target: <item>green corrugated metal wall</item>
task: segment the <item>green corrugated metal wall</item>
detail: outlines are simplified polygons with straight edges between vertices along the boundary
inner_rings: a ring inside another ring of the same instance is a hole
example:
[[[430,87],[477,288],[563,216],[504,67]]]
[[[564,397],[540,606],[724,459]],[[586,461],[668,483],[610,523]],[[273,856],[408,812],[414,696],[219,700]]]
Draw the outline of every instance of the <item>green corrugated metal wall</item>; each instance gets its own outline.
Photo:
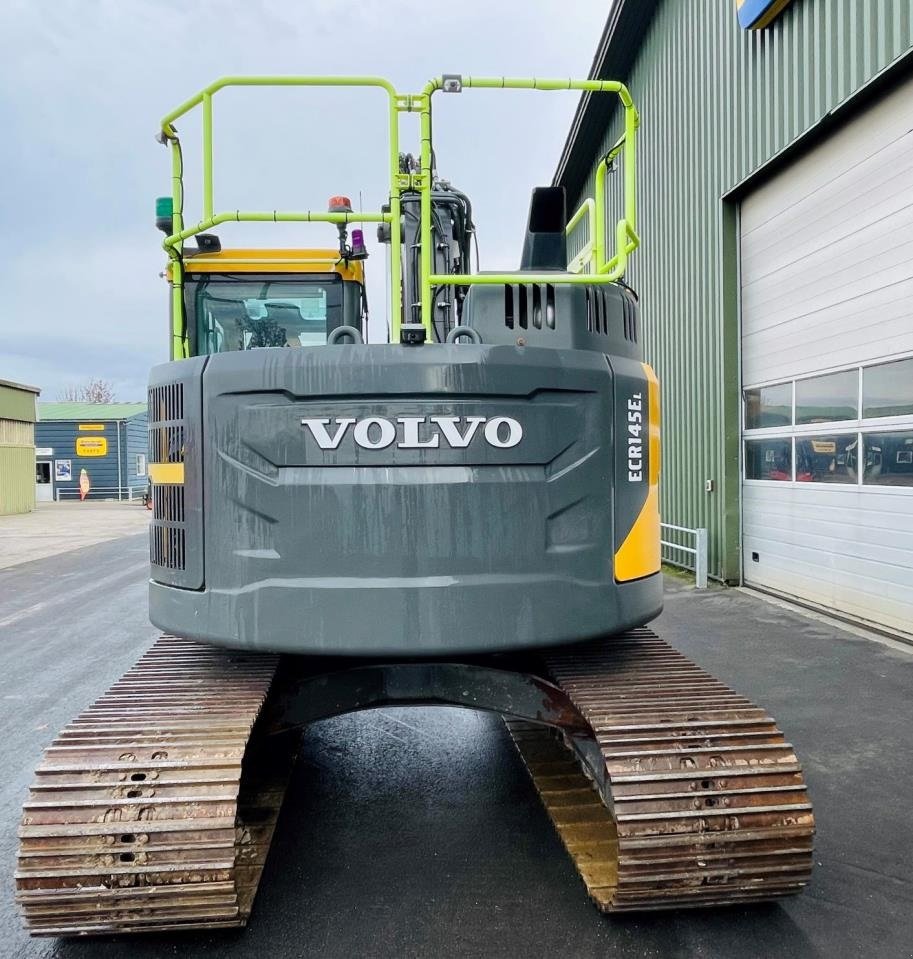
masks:
[[[737,286],[737,240],[735,207],[720,199],[913,47],[913,4],[908,0],[796,0],[764,31],[743,31],[738,27],[734,0],[665,0],[658,10],[627,78],[642,118],[638,156],[639,228],[643,243],[628,278],[641,295],[647,355],[660,376],[663,398],[663,519],[678,525],[709,527],[711,575],[738,579],[739,499],[738,442],[739,410]],[[605,134],[601,157],[619,132],[613,128]],[[715,492],[704,492],[706,479],[714,479]],[[592,174],[586,191],[593,196]]]
[[[35,469],[34,422],[36,418],[36,393],[0,383],[0,516],[16,513],[26,513],[35,507]]]

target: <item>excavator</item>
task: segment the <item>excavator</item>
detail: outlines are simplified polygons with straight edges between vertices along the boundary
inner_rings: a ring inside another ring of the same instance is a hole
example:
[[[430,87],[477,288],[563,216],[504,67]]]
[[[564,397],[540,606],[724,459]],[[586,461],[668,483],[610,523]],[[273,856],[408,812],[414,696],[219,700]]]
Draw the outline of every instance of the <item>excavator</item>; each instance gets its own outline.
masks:
[[[22,812],[16,897],[31,934],[57,937],[233,927],[247,923],[303,727],[328,716],[389,705],[448,705],[499,712],[594,905],[606,913],[748,903],[795,894],[810,881],[814,819],[797,755],[769,714],[700,668],[646,626],[662,609],[659,502],[660,412],[658,379],[645,362],[637,296],[623,277],[637,246],[635,150],[639,117],[626,86],[614,81],[487,78],[445,73],[410,95],[375,77],[231,77],[219,79],[163,118],[158,139],[171,153],[172,194],[156,201],[156,223],[165,232],[171,360],[150,371],[149,420],[151,482],[149,616],[164,633],[111,689],[61,731],[45,752]],[[475,91],[567,91],[617,98],[620,136],[596,167],[592,195],[569,218],[563,188],[534,188],[518,271],[503,273],[472,270],[476,230],[470,198],[438,173],[432,137],[432,101],[442,96],[471,97]],[[244,211],[213,204],[213,100],[238,88],[344,88],[384,101],[389,130],[389,193],[378,211],[356,211],[345,195],[306,211]],[[222,248],[222,225],[276,222],[335,228],[335,241],[322,248]],[[176,123],[199,109],[202,121],[202,214],[196,224],[185,223],[182,144]],[[364,228],[375,227],[389,277],[384,342],[370,342]],[[401,120],[418,117],[418,154],[400,151]]]

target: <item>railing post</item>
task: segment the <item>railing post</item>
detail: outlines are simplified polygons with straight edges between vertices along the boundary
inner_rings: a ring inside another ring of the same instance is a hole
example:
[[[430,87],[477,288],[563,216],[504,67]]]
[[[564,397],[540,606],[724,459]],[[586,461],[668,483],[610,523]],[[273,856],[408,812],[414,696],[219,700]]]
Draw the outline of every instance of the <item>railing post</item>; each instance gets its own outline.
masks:
[[[695,530],[695,589],[706,589],[708,585],[707,528],[699,528]]]

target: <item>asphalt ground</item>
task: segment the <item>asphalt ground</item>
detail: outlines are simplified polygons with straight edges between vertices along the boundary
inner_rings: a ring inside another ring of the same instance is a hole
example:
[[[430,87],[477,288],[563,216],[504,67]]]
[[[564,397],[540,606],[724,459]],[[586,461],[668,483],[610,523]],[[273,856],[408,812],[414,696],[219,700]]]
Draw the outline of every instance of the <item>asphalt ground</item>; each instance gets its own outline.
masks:
[[[321,722],[308,730],[249,927],[241,931],[78,940],[30,940],[21,928],[12,897],[18,812],[40,752],[58,729],[120,676],[156,634],[146,620],[146,538],[135,535],[0,571],[0,863],[5,881],[0,899],[0,956],[117,959],[159,957],[517,957],[575,959],[586,957],[855,957],[896,959],[913,955],[913,831],[910,826],[913,779],[913,656],[733,590],[696,591],[670,579],[666,609],[656,626],[659,633],[712,672],[770,709],[799,751],[817,814],[816,871],[804,894],[777,905],[605,918],[591,906],[497,717],[453,709],[382,709]]]
[[[129,502],[87,500],[83,502],[73,499],[60,502],[39,502],[33,512],[0,516],[0,569],[56,555],[142,531],[147,528],[150,514],[142,505],[140,499]]]

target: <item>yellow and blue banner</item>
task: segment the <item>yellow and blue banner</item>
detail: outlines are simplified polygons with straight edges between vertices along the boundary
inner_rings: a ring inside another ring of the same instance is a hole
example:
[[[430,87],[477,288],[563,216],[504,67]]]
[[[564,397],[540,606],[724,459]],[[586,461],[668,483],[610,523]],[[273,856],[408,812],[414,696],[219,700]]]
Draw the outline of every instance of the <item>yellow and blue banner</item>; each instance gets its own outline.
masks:
[[[791,0],[736,0],[739,25],[744,29],[762,29],[768,26],[783,10]]]

